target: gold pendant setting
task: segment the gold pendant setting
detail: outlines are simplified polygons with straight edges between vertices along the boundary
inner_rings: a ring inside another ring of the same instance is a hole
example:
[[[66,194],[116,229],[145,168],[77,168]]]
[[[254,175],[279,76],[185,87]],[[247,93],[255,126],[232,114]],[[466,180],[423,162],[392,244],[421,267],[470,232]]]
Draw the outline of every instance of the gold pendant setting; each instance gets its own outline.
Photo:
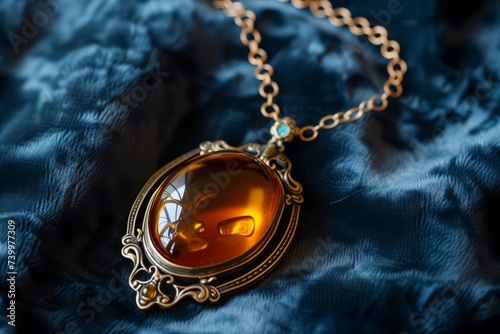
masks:
[[[199,302],[209,301],[216,302],[223,294],[238,291],[250,285],[273,269],[288,249],[295,233],[302,197],[302,186],[290,176],[292,164],[283,153],[283,141],[294,137],[294,124],[288,120],[276,122],[271,131],[273,138],[267,145],[249,144],[238,147],[231,147],[223,141],[205,142],[198,148],[187,153],[166,165],[153,175],[142,189],[133,206],[128,221],[127,233],[122,240],[123,246],[122,255],[132,260],[134,264],[128,283],[136,292],[136,303],[140,309],[147,309],[155,305],[164,308],[169,308],[188,296]]]

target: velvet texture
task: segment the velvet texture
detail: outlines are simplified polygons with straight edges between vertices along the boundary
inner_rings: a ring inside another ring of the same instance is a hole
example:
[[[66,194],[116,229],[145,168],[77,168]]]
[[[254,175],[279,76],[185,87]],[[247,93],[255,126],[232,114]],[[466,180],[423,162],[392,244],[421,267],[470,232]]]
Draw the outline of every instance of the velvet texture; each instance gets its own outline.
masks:
[[[205,140],[223,139],[234,145],[268,140],[271,122],[259,114],[261,99],[251,65],[246,62],[247,50],[239,41],[239,31],[230,18],[213,9],[208,1],[169,0],[141,1],[91,0],[30,1],[2,0],[0,7],[0,185],[2,268],[7,266],[7,221],[16,223],[16,328],[9,326],[3,315],[2,330],[36,333],[327,333],[365,332],[370,333],[495,331],[500,321],[500,11],[497,1],[460,2],[427,0],[359,0],[334,3],[387,28],[392,39],[398,40],[409,69],[404,81],[405,93],[382,113],[370,113],[356,122],[321,132],[313,143],[295,141],[286,148],[293,165],[293,176],[303,184],[305,199],[294,244],[276,270],[249,290],[223,299],[214,305],[185,302],[170,310],[138,311],[134,292],[126,285],[132,263],[120,255],[129,209],[144,183],[161,166]],[[281,90],[277,100],[285,115],[295,118],[300,126],[317,122],[321,116],[349,108],[382,89],[386,63],[377,48],[349,33],[286,3],[264,0],[243,2],[258,15],[257,25]],[[8,306],[6,279],[2,281],[2,310]]]

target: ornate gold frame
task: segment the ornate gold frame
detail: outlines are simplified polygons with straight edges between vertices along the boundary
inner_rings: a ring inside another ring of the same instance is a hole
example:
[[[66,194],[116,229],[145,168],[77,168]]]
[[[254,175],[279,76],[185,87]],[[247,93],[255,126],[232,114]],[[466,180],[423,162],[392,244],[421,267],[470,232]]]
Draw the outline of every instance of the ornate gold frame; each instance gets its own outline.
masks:
[[[133,260],[133,268],[129,278],[129,284],[136,292],[136,303],[139,308],[145,310],[156,304],[162,308],[170,308],[186,297],[191,297],[199,303],[208,300],[213,303],[218,301],[221,295],[242,289],[253,283],[274,268],[288,250],[296,230],[302,196],[302,186],[290,176],[292,166],[290,161],[272,141],[266,145],[248,144],[235,148],[222,141],[214,142],[203,142],[200,147],[181,156],[163,167],[150,178],[135,201],[128,219],[127,233],[122,240],[122,256]],[[157,254],[155,249],[149,242],[147,220],[150,201],[168,175],[175,170],[177,166],[197,156],[222,151],[242,152],[253,155],[275,172],[283,183],[284,197],[272,229],[261,243],[242,257],[226,263],[222,266],[191,269],[173,265]],[[142,229],[136,227],[142,219]],[[145,264],[144,253],[149,264]],[[289,222],[283,222],[283,217]],[[215,285],[216,280],[220,285]]]

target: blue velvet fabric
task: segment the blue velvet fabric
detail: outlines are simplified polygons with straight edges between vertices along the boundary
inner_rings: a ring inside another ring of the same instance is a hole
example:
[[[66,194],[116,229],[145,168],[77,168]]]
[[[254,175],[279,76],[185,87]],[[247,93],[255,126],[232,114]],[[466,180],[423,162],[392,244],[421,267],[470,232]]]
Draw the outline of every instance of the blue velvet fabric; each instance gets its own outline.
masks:
[[[251,65],[246,62],[247,50],[239,41],[239,30],[230,19],[202,0],[84,0],[2,0],[0,7],[0,173],[1,266],[7,269],[7,221],[16,223],[16,327],[10,327],[2,314],[1,329],[28,333],[391,333],[498,332],[500,320],[500,9],[497,1],[453,2],[449,0],[357,0],[334,2],[387,28],[391,38],[398,40],[409,69],[404,81],[404,97],[391,101],[384,113],[369,113],[357,122],[322,132],[313,143],[295,141],[287,147],[295,178],[303,184],[305,199],[294,244],[276,270],[250,290],[224,298],[214,305],[184,302],[171,310],[137,310],[134,293],[126,284],[132,263],[120,254],[129,209],[144,182],[161,166],[205,140],[223,139],[234,145],[266,141],[271,122],[259,114],[261,99]],[[272,0],[246,1],[247,6],[258,14],[257,25],[281,90],[277,100],[285,115],[295,118],[300,125],[315,123],[323,115],[349,108],[382,89],[386,63],[375,46],[292,6]],[[2,280],[1,309],[8,307],[8,282]]]

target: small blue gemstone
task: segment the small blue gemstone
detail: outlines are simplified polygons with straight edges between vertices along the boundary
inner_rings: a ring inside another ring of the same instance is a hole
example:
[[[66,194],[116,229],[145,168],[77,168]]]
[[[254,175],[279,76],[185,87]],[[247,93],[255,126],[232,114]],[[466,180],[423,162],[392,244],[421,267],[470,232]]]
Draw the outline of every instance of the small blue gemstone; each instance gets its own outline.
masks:
[[[282,123],[278,125],[277,130],[277,134],[282,137],[285,137],[289,135],[291,130],[289,125],[284,123]]]

